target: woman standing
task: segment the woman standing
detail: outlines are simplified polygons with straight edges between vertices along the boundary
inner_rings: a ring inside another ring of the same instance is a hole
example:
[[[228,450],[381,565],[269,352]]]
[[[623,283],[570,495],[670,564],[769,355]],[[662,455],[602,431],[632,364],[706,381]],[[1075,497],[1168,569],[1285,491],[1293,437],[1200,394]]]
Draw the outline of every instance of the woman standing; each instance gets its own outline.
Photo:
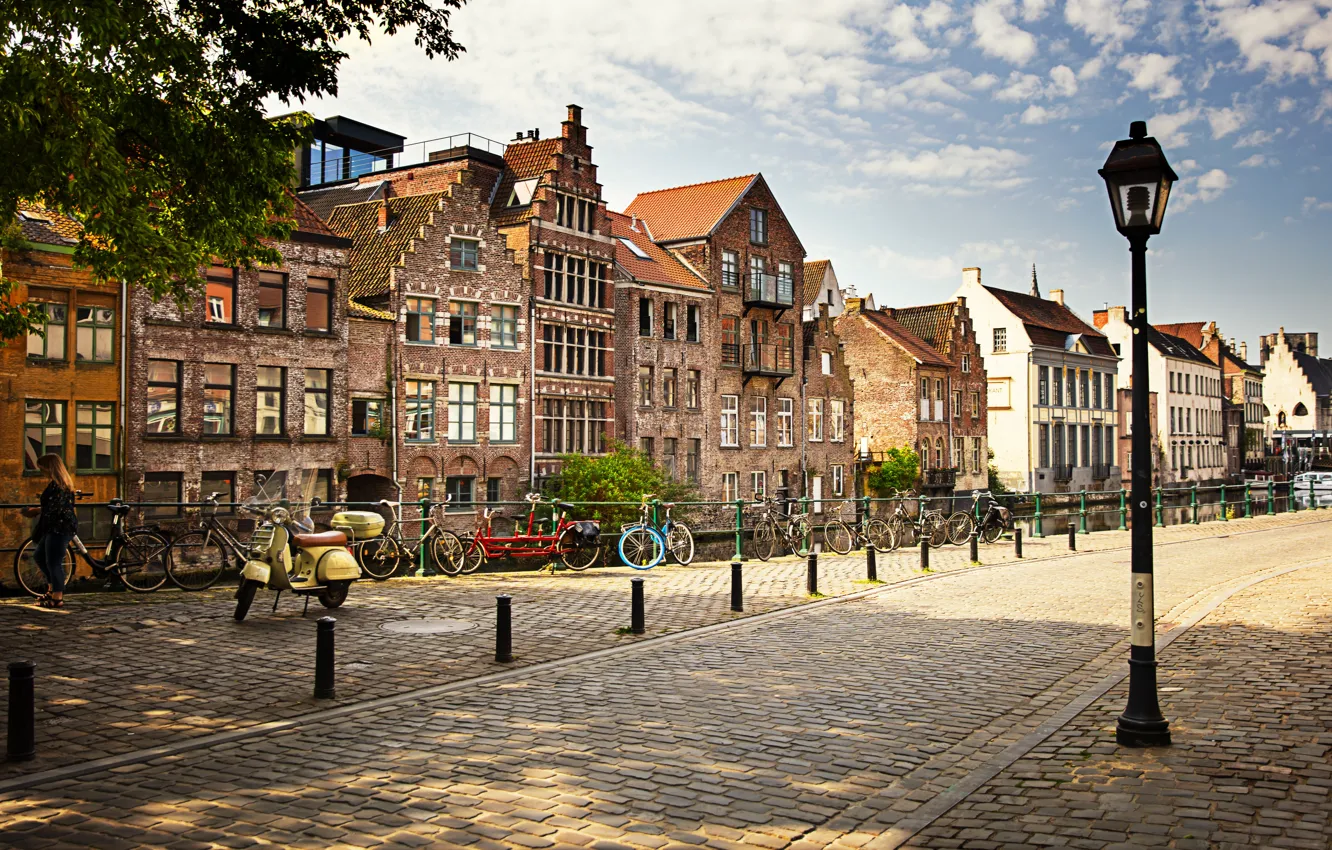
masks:
[[[61,457],[55,454],[47,454],[38,458],[37,465],[49,477],[49,483],[40,496],[40,508],[28,508],[23,511],[26,516],[39,516],[32,538],[37,541],[34,549],[34,560],[48,579],[49,591],[38,601],[43,607],[62,608],[66,577],[64,564],[66,551],[78,528],[75,500],[74,482]]]

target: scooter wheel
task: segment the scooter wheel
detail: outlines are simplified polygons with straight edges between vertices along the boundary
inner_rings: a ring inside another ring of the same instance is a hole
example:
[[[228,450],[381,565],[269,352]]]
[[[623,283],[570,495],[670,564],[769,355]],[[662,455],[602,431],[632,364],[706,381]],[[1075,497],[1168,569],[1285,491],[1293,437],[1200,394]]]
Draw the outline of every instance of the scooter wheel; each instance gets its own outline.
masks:
[[[345,602],[350,582],[341,581],[330,583],[326,588],[318,593],[317,598],[326,609],[335,609],[339,607]]]
[[[244,620],[256,595],[260,583],[256,581],[243,579],[236,595],[237,602],[234,614],[234,619],[239,622]]]

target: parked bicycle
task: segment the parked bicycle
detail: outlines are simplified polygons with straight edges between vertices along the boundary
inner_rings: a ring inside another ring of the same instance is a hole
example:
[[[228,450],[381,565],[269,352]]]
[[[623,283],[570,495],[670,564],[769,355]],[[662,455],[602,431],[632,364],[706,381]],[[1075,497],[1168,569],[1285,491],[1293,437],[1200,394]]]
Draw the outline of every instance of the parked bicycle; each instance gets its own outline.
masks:
[[[950,544],[961,545],[968,542],[971,534],[975,527],[975,521],[972,513],[965,511],[953,511],[945,520],[947,539]]]
[[[753,539],[755,548],[755,553],[760,560],[767,561],[782,549],[789,550],[792,554],[800,552],[809,533],[809,521],[803,513],[788,515],[779,509],[776,502],[770,497],[756,503],[760,506],[760,514],[755,523]]]
[[[1000,505],[990,490],[978,492],[975,497],[978,503],[982,498],[988,500],[987,504],[979,525],[980,538],[987,543],[994,543],[1007,530],[1011,529],[1013,519],[1011,511],[1007,508]]]
[[[930,548],[938,548],[948,541],[946,522],[941,512],[934,510],[922,510],[917,517],[912,515],[904,508],[904,500],[913,495],[902,491],[896,491],[894,497],[897,502],[893,512],[887,521],[892,529],[895,546],[914,546],[922,539],[926,539]]]
[[[848,554],[854,547],[867,546],[878,552],[888,552],[895,548],[893,531],[887,522],[870,516],[866,511],[859,521],[853,524],[836,517],[823,526],[822,533],[825,546],[833,552],[843,555]]]
[[[378,581],[388,580],[396,573],[404,560],[417,561],[423,552],[428,554],[435,569],[449,576],[474,570],[467,568],[463,541],[459,536],[443,528],[436,517],[436,510],[444,507],[448,500],[444,503],[433,505],[426,515],[427,528],[419,538],[404,538],[402,532],[403,524],[400,518],[403,503],[381,500],[378,505],[389,510],[392,518],[381,533],[353,544],[359,565],[365,574]]]
[[[549,534],[544,527],[546,520],[537,518],[537,507],[543,503],[540,494],[530,493],[525,498],[529,506],[525,529],[516,518],[514,533],[507,537],[494,535],[493,520],[505,516],[503,512],[489,508],[482,509],[475,532],[461,535],[463,572],[475,572],[487,559],[499,557],[558,557],[565,567],[577,571],[585,570],[601,558],[600,525],[596,520],[574,521],[569,516],[576,508],[567,502],[552,502]]]
[[[647,494],[642,497],[641,513],[638,522],[624,525],[618,546],[621,558],[626,565],[639,569],[648,569],[669,558],[682,565],[691,564],[695,550],[694,539],[689,526],[672,518],[675,503],[657,503],[654,494]],[[661,541],[661,553],[656,555],[656,544],[647,532],[655,532]],[[658,508],[664,512],[660,523],[654,523],[653,514]]]
[[[171,554],[167,569],[171,582],[184,590],[196,591],[210,588],[232,564],[238,573],[248,556],[249,543],[241,540],[224,524],[218,519],[220,493],[212,492],[204,500],[207,504],[202,513],[199,526],[174,535],[169,535]]]
[[[112,516],[112,535],[101,558],[94,557],[76,534],[70,542],[64,562],[67,580],[73,577],[75,557],[79,558],[90,567],[94,576],[101,578],[115,578],[131,591],[143,593],[158,590],[168,579],[168,566],[170,559],[170,543],[161,533],[149,528],[124,529],[124,522],[132,507],[117,499],[110,502],[107,507]],[[20,546],[15,556],[14,569],[17,582],[27,593],[39,598],[46,593],[49,585],[47,578],[34,560],[35,542],[30,536]],[[79,499],[86,494],[76,493]]]

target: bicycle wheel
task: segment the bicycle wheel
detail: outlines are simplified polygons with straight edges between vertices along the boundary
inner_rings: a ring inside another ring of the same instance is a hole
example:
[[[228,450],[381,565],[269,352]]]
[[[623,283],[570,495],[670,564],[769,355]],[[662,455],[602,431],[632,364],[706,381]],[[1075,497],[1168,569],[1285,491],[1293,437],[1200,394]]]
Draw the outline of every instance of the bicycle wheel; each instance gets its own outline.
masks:
[[[753,536],[754,554],[762,561],[768,561],[773,555],[776,549],[778,532],[775,522],[770,519],[761,519],[755,524]]]
[[[356,556],[363,572],[377,581],[387,580],[395,574],[403,557],[402,547],[393,537],[381,536],[359,543],[356,548]]]
[[[844,521],[834,520],[824,525],[822,532],[824,545],[832,551],[840,555],[844,555],[850,552],[854,542],[854,535]]]
[[[446,530],[440,529],[431,540],[429,552],[433,563],[436,569],[443,574],[452,576],[460,573],[464,566],[464,553],[463,544],[458,535]]]
[[[37,564],[35,557],[35,546],[33,538],[28,538],[20,547],[15,556],[14,567],[16,581],[23,590],[35,597],[42,597],[49,589],[49,582],[46,575]],[[63,564],[67,582],[73,577],[74,565],[73,551],[67,547]]]
[[[997,541],[1003,532],[1004,528],[1002,523],[997,521],[987,523],[982,527],[981,534],[982,540],[987,543],[993,543]]]
[[[889,522],[893,537],[893,545],[894,549],[901,547],[911,547],[915,545],[916,529],[915,525],[902,517],[896,515]]]
[[[579,539],[577,529],[571,526],[565,529],[560,535],[557,541],[557,550],[565,567],[575,571],[582,571],[593,565],[601,556],[602,546],[598,544],[593,546],[583,545]]]
[[[211,586],[220,578],[228,563],[226,551],[219,539],[209,530],[201,529],[187,532],[171,540],[170,555],[167,567],[168,577],[172,583],[181,589],[189,591],[203,590]]]
[[[621,560],[625,565],[641,570],[649,569],[660,563],[665,553],[665,544],[660,534],[654,529],[638,524],[623,531],[618,542],[618,549]]]
[[[155,591],[168,581],[168,573],[170,558],[170,542],[158,533],[138,528],[126,534],[117,552],[115,570],[122,583],[132,591],[143,593]]]
[[[459,537],[460,552],[458,564],[460,573],[469,574],[479,569],[486,560],[485,550],[473,533],[467,533]]]
[[[923,520],[921,533],[922,537],[927,540],[930,548],[939,548],[948,542],[947,522],[941,514],[931,513]]]
[[[882,553],[891,551],[897,547],[894,530],[892,526],[880,519],[871,519],[866,523],[865,528],[866,541],[871,548]]]
[[[974,520],[971,514],[963,511],[958,511],[950,515],[946,521],[948,541],[955,545],[961,545],[967,542],[974,527]]]
[[[786,547],[794,554],[800,552],[804,547],[805,540],[810,537],[810,524],[805,515],[801,514],[793,518],[789,524],[785,538]]]
[[[678,523],[673,523],[666,538],[667,549],[671,557],[680,565],[687,565],[692,562],[695,552],[695,545],[692,533],[686,524]]]

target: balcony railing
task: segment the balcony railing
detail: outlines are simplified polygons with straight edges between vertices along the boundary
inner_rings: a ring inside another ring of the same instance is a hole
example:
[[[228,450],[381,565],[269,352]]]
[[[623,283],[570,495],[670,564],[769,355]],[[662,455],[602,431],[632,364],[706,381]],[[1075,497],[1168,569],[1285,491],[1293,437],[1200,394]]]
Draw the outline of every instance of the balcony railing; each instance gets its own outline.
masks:
[[[1073,470],[1073,466],[1069,465],[1057,465],[1053,467],[1053,477],[1055,482],[1066,482],[1071,481]]]
[[[750,374],[788,377],[794,374],[794,345],[789,343],[750,343],[745,345],[743,371]]]
[[[924,486],[935,488],[954,488],[956,480],[956,469],[930,469],[924,470],[922,477]]]
[[[1111,464],[1092,464],[1092,479],[1103,480],[1110,477]]]
[[[741,345],[737,343],[722,343],[721,347],[722,351],[722,363],[725,365],[739,365],[741,361]]]
[[[743,301],[748,306],[780,308],[791,307],[794,303],[793,279],[769,274],[749,273]]]

